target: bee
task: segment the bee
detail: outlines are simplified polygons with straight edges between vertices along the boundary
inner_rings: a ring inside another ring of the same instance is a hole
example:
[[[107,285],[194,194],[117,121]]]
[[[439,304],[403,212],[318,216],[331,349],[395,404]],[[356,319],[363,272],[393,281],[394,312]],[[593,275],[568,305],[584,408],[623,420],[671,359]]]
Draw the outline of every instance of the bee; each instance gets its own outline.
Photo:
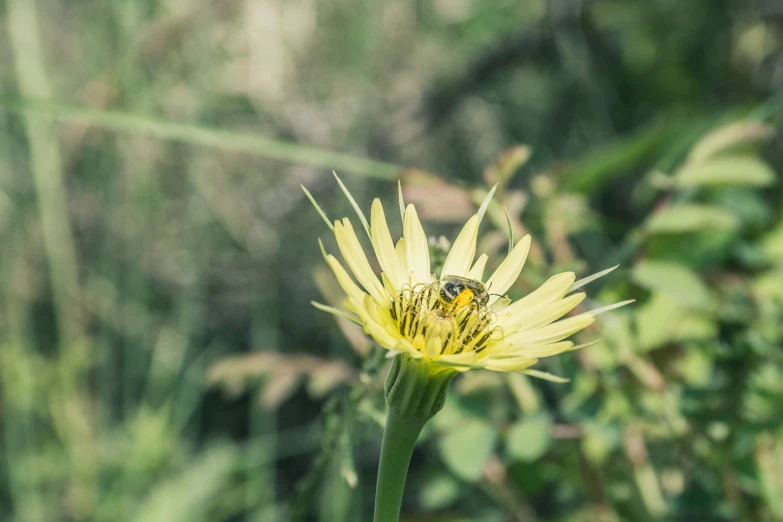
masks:
[[[486,305],[489,299],[490,295],[482,282],[458,276],[445,276],[439,281],[438,300],[444,309],[450,312],[455,312],[475,303],[480,306]]]

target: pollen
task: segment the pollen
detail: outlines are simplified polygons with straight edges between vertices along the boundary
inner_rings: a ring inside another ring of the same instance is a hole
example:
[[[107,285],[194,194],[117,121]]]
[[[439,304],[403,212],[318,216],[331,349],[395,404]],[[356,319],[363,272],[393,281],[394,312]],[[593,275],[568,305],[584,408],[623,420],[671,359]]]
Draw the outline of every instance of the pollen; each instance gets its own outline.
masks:
[[[459,294],[455,300],[454,305],[455,309],[460,309],[470,304],[473,300],[474,296],[474,292],[469,289],[465,289]]]
[[[394,296],[390,312],[400,334],[411,342],[424,356],[431,358],[443,355],[451,355],[472,352],[478,353],[485,349],[489,344],[501,341],[503,337],[502,329],[496,325],[497,317],[487,306],[473,301],[473,292],[469,290],[462,291],[455,301],[457,305],[446,308],[438,298],[437,283],[404,288]]]

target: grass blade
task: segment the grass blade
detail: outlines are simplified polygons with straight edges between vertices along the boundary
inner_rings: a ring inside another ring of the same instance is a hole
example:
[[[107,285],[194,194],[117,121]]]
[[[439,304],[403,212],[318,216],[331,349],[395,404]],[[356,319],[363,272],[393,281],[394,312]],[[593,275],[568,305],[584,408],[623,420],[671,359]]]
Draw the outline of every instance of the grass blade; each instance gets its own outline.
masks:
[[[41,100],[0,98],[0,107],[10,111],[47,116],[58,120],[89,125],[107,130],[152,136],[161,139],[202,146],[219,148],[224,150],[248,153],[275,160],[337,170],[387,180],[396,179],[403,168],[398,165],[263,137],[251,133],[225,130],[193,124],[174,122],[158,118],[118,111],[93,109],[79,106]]]

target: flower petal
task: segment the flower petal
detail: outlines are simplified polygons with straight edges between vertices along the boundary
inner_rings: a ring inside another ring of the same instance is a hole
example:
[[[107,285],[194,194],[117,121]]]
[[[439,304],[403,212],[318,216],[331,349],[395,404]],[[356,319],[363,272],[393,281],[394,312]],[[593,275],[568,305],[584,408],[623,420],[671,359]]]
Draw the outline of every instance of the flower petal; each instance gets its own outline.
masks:
[[[489,292],[502,295],[508,290],[518,277],[523,267],[530,249],[531,241],[530,235],[526,235],[517,244],[512,251],[501,264],[495,272],[489,279],[486,284]],[[498,296],[490,296],[490,303],[494,302]]]
[[[442,340],[439,335],[429,335],[425,340],[425,349],[424,353],[428,359],[433,359],[440,355],[443,344]]]
[[[559,319],[569,312],[583,301],[585,297],[585,293],[578,293],[562,299],[536,307],[532,307],[519,314],[511,315],[499,324],[507,335],[520,330],[529,330],[542,327]]]
[[[582,314],[577,316],[561,320],[538,329],[523,331],[519,331],[505,338],[504,342],[511,344],[530,344],[549,343],[559,341],[568,337],[592,324],[595,320],[595,317],[589,314]]]
[[[483,275],[488,258],[487,254],[481,254],[472,267],[469,271],[466,277],[473,280],[478,281],[483,281]]]
[[[396,349],[400,342],[400,335],[395,329],[389,328],[388,317],[382,317],[389,314],[385,306],[379,305],[370,295],[365,295],[364,301],[358,311],[363,320],[363,328],[366,333],[372,336],[378,344],[387,349]]]
[[[409,204],[405,212],[403,227],[405,242],[405,250],[408,270],[412,272],[416,283],[428,283],[432,281],[432,275],[430,271],[430,261],[428,241],[413,204]]]
[[[442,268],[441,275],[441,279],[445,276],[456,276],[465,277],[468,272],[475,257],[480,218],[478,215],[473,215],[465,225],[450,249]]]
[[[347,312],[338,309],[315,301],[311,301],[311,305],[320,310],[336,316],[343,318],[352,322],[360,326],[362,325],[361,320],[357,317]]]
[[[500,183],[496,183],[490,190],[487,194],[482,202],[477,213],[480,219],[482,219],[491,201],[496,190]]]
[[[501,359],[489,359],[482,365],[485,369],[502,372],[516,372],[524,370],[535,364],[537,360],[536,358],[518,357],[517,358]]]
[[[371,296],[380,304],[388,304],[388,298],[379,280],[373,271],[350,222],[346,217],[342,222],[335,222],[335,235],[339,249],[344,259],[358,281]]]
[[[366,294],[361,289],[352,279],[347,272],[342,266],[340,262],[332,255],[327,255],[326,258],[327,263],[334,273],[339,284],[348,297],[362,302]]]
[[[565,272],[553,276],[538,288],[523,298],[513,303],[503,310],[504,318],[508,313],[508,317],[513,317],[525,313],[527,309],[533,308],[561,299],[569,290],[575,279],[575,274],[572,272]]]
[[[387,223],[382,205],[379,199],[375,199],[372,204],[371,217],[371,222],[372,242],[375,254],[382,269],[386,274],[395,288],[399,290],[405,282],[404,273],[400,267],[392,238]]]
[[[571,341],[562,341],[553,343],[543,344],[520,345],[514,346],[511,350],[495,356],[499,358],[504,358],[510,356],[520,356],[534,358],[541,358],[548,357],[562,353],[571,350],[575,344]]]
[[[434,361],[434,364],[450,368],[459,372],[464,372],[473,369],[481,369],[482,367],[478,361],[479,358],[477,353],[472,352],[458,354],[442,355]]]
[[[401,180],[398,180],[398,196],[399,202],[400,216],[402,222],[404,219],[405,207],[401,185]]]
[[[409,279],[410,270],[408,267],[406,253],[406,243],[404,238],[400,238],[397,242],[395,249],[399,267],[403,275],[403,284],[410,283]]]
[[[464,353],[442,355],[439,359],[440,362],[458,365],[474,365],[477,361],[480,355],[475,352],[462,352]]]

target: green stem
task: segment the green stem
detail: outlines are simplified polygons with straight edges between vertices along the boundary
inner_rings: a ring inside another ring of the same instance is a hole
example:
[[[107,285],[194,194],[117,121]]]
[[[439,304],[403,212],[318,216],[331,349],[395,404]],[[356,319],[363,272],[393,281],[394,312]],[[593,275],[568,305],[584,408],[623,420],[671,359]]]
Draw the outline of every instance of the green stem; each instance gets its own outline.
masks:
[[[374,522],[398,522],[403,492],[409,465],[414,448],[419,435],[428,419],[404,419],[389,408],[383,436],[376,491],[375,503]]]
[[[383,436],[376,492],[374,522],[398,522],[402,498],[407,472],[414,447],[419,435],[427,421],[443,408],[449,385],[456,372],[451,369],[440,368],[433,366],[424,358],[414,359],[405,353],[394,357],[385,385],[385,395],[388,412]]]

